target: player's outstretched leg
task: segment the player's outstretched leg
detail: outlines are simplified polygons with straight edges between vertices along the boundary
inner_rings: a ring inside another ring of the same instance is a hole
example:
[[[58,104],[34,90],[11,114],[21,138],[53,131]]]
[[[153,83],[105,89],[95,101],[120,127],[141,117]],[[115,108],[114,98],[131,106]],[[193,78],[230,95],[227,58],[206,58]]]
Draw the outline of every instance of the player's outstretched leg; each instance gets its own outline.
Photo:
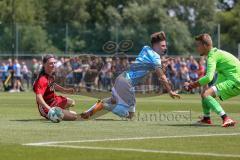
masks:
[[[103,110],[103,102],[100,100],[99,99],[97,103],[96,103],[90,108],[86,111],[80,114],[81,116],[81,118],[86,119],[91,119],[89,118],[98,112],[102,110]]]
[[[97,100],[99,101],[86,111],[80,114],[81,118],[87,120],[87,119],[91,119],[99,117],[107,113],[112,110],[112,109],[115,105],[116,102],[115,101],[113,98],[106,98],[102,100]]]
[[[205,107],[205,108],[209,107],[212,110],[218,115],[222,118],[223,121],[222,126],[222,127],[226,127],[233,126],[237,123],[234,121],[230,118],[229,118],[221,106],[216,100],[214,97],[216,97],[215,92],[213,88],[210,88],[208,89],[207,90],[203,92],[202,97],[203,104],[208,107]]]

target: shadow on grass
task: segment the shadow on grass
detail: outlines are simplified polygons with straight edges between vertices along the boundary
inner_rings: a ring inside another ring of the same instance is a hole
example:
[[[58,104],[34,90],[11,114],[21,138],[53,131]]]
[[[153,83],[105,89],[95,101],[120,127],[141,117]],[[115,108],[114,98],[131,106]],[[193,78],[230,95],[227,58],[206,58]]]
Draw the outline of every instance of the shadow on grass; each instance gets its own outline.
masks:
[[[103,119],[97,118],[99,119],[95,119],[95,121],[127,121],[129,120],[123,119]]]
[[[218,127],[221,125],[208,125],[194,124],[156,124],[162,126],[178,127]]]
[[[49,123],[50,122],[51,124],[51,121],[44,119],[13,119],[15,120],[11,120],[9,121],[20,122],[40,122]],[[97,118],[99,119],[89,120],[85,120],[88,121],[127,121],[129,120],[121,119],[101,119]],[[83,122],[85,121],[84,119]]]
[[[23,122],[48,122],[48,120],[44,119],[39,119],[41,118],[37,119],[17,119],[11,120],[9,121]]]

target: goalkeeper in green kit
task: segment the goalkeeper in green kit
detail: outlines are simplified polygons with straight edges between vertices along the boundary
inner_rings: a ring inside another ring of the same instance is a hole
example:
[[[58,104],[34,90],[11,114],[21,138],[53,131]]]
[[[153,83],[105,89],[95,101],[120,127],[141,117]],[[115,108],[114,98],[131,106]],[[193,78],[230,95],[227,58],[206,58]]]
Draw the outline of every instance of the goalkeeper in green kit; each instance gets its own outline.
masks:
[[[212,124],[210,117],[210,111],[213,111],[223,119],[222,127],[234,126],[237,123],[230,118],[229,118],[219,103],[215,99],[217,96],[223,101],[238,95],[240,95],[240,61],[235,57],[231,54],[225,51],[215,48],[213,48],[212,44],[212,40],[209,34],[201,34],[195,38],[196,49],[198,53],[202,56],[207,56],[207,68],[206,75],[195,82],[185,83],[185,89],[189,91],[194,88],[201,86],[206,85],[212,81],[216,71],[218,73],[218,77],[216,82],[214,85],[202,92],[201,97],[202,97],[203,117],[198,123],[201,124]]]

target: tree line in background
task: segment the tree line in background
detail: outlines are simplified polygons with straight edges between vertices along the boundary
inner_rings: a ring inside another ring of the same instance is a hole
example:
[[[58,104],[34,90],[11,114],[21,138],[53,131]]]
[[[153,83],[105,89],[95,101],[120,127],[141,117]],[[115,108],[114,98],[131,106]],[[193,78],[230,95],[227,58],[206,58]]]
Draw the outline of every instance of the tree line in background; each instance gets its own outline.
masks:
[[[129,51],[133,54],[139,52],[142,46],[148,44],[151,33],[162,30],[166,32],[168,41],[169,51],[170,54],[187,54],[194,51],[193,42],[194,36],[200,33],[207,32],[213,36],[214,44],[217,45],[217,24],[221,25],[221,48],[225,49],[235,54],[237,53],[237,44],[240,43],[240,3],[236,0],[0,0],[0,53],[6,53],[17,52],[26,53],[59,52],[70,52],[77,53],[82,52],[103,53],[102,48],[103,44],[110,40],[119,42],[125,39],[129,39],[133,41],[135,46]]]

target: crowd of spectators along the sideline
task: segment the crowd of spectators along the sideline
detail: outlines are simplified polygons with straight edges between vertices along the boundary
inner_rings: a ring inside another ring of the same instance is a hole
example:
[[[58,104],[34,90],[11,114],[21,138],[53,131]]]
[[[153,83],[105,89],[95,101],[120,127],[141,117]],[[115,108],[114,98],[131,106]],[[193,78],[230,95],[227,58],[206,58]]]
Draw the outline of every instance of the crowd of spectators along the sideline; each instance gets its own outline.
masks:
[[[112,58],[108,57],[90,56],[82,56],[78,57],[74,57],[70,58],[64,57],[59,58],[56,63],[56,81],[64,86],[73,86],[81,91],[81,88],[86,89],[89,93],[93,90],[104,91],[110,91],[111,88],[116,77],[129,67],[130,64],[134,62],[134,59],[129,58],[125,57],[116,57]],[[18,92],[23,91],[27,89],[31,89],[32,85],[38,74],[42,66],[41,61],[34,58],[31,60],[27,60],[9,59],[1,62],[0,66],[1,90],[12,92]],[[204,58],[200,58],[198,61],[190,55],[188,58],[180,57],[176,57],[173,59],[163,57],[162,61],[165,63],[161,64],[166,68],[166,74],[174,89],[181,91],[183,87],[184,82],[188,81],[192,81],[196,80],[201,77],[204,76],[205,72],[206,66]],[[156,77],[155,73],[151,73],[146,79],[142,85],[139,85],[136,89],[136,91],[143,92],[164,92],[160,82]],[[12,76],[8,78],[9,74]]]

